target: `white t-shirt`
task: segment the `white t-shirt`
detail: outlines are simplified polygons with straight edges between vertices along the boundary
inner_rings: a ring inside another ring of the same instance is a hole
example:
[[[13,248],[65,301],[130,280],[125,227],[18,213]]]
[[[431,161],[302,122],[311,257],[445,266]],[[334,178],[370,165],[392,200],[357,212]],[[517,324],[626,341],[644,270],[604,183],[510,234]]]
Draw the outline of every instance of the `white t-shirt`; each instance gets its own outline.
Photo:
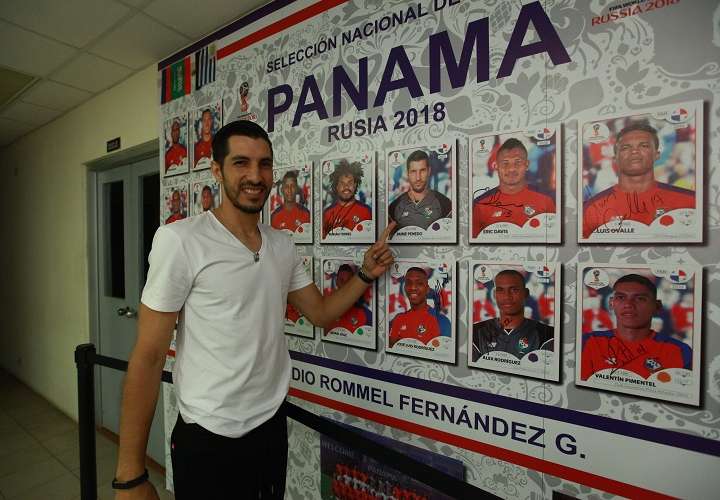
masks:
[[[214,433],[229,437],[240,437],[269,419],[277,410],[287,394],[290,375],[290,360],[283,330],[287,294],[313,283],[296,252],[292,237],[262,224],[258,225],[262,238],[259,259],[209,212],[160,227],[155,235],[149,259],[150,269],[141,300],[147,307],[160,312],[180,311],[176,338],[177,354],[173,375],[179,410],[185,422],[198,424]]]

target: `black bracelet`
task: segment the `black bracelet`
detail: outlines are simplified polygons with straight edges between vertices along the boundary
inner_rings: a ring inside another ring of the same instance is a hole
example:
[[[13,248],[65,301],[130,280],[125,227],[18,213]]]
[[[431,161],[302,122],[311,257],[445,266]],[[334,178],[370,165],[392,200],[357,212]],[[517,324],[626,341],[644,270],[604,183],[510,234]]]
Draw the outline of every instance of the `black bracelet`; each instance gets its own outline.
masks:
[[[372,284],[375,280],[375,279],[369,276],[360,268],[358,271],[357,276],[364,282],[368,284]]]
[[[149,476],[148,470],[146,468],[141,476],[136,478],[129,481],[124,482],[120,482],[115,478],[113,479],[112,484],[113,489],[125,490],[133,488],[143,483],[148,480]]]

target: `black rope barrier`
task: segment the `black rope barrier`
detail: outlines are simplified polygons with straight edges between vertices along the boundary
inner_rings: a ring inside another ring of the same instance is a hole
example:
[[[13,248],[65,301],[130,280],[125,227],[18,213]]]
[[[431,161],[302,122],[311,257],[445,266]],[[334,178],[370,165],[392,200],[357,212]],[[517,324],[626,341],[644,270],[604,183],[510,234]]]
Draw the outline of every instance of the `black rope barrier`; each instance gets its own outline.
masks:
[[[285,405],[287,416],[321,434],[325,435],[385,464],[449,496],[459,499],[491,499],[501,498],[407,456],[400,452],[373,441],[343,426],[286,401]],[[97,481],[95,439],[95,407],[94,366],[98,365],[126,372],[129,362],[97,354],[93,344],[81,344],[76,347],[75,358],[78,374],[78,393],[81,500],[97,500]],[[172,383],[172,373],[163,370],[162,382]]]

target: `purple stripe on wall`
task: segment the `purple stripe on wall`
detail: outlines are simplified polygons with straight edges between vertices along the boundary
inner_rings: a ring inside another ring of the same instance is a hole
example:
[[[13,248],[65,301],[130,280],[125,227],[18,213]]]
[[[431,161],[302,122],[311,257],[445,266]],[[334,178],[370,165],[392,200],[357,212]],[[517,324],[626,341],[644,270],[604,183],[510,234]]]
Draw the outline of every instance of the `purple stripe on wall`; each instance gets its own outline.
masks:
[[[214,41],[229,35],[240,29],[269,15],[282,8],[295,2],[297,0],[276,0],[261,7],[247,15],[222,28],[163,60],[158,65],[158,70],[160,70],[207,45]]]

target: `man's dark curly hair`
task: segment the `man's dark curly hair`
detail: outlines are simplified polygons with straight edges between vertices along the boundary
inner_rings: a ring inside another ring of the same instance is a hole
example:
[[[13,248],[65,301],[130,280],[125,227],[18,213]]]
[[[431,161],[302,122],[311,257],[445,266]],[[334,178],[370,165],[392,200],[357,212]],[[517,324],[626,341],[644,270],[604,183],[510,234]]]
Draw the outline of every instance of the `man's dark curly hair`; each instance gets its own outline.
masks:
[[[347,159],[341,159],[338,165],[330,175],[330,180],[333,194],[337,192],[337,187],[340,177],[349,175],[353,177],[356,184],[356,192],[359,185],[364,174],[360,162],[349,163]]]

